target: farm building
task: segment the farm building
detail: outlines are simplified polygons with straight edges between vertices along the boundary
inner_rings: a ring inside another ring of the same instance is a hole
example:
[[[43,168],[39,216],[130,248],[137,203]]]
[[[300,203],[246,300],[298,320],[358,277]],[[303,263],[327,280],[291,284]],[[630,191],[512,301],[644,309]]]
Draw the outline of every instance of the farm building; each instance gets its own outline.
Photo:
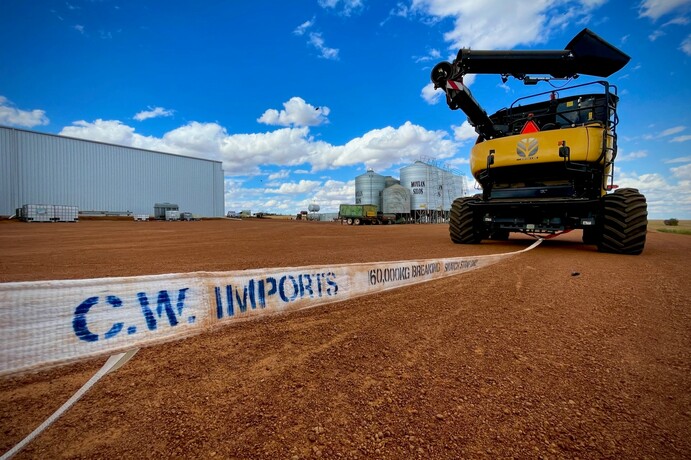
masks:
[[[176,203],[181,210],[205,217],[220,217],[224,215],[224,176],[221,162],[73,138],[0,126],[0,215],[13,215],[16,209],[25,204],[52,204],[78,207],[80,213],[141,214],[153,214],[155,203]]]
[[[400,180],[378,174],[371,169],[355,178],[355,204],[368,204],[375,205],[384,213],[393,213],[399,217],[409,219],[416,222],[438,222],[446,220],[454,199],[465,195],[467,191],[466,178],[454,170],[438,166],[434,161],[417,161],[400,169]]]

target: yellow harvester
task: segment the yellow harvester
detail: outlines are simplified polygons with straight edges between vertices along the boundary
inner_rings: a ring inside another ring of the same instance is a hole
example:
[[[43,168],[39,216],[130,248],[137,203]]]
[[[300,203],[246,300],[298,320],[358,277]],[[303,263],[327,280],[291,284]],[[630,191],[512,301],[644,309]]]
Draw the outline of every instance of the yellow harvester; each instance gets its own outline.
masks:
[[[583,74],[606,78],[625,66],[631,58],[586,28],[568,44],[565,50],[529,51],[484,51],[461,49],[453,63],[441,62],[434,67],[431,77],[436,88],[444,88],[449,108],[463,110],[479,136],[470,154],[470,170],[482,189],[482,194],[455,199],[450,212],[450,236],[455,243],[478,243],[484,238],[507,239],[511,231],[532,234],[554,234],[575,229],[583,229],[583,242],[597,245],[599,251],[626,254],[641,254],[645,244],[647,221],[647,200],[638,190],[629,188],[615,189],[613,182],[614,161],[617,155],[617,88],[604,81],[566,87],[518,99],[510,106],[488,116],[463,83],[463,76],[472,73],[497,73],[505,81],[511,76],[530,84],[557,79],[571,79]]]

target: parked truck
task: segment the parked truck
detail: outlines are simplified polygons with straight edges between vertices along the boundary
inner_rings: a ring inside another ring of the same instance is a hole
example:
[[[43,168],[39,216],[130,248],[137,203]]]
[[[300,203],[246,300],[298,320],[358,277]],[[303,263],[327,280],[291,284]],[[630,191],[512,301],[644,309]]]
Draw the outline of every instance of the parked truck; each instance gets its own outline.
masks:
[[[378,216],[378,210],[376,205],[345,204],[341,204],[339,210],[339,219],[346,222],[349,225],[374,224],[379,223]]]

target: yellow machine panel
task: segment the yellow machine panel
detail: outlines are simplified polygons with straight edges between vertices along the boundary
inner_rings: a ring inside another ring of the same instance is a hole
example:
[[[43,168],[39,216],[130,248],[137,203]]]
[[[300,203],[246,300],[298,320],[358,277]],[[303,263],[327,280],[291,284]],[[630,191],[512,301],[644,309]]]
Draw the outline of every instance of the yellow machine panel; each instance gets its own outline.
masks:
[[[510,166],[528,166],[543,163],[564,162],[564,158],[559,156],[559,147],[565,142],[566,146],[570,147],[570,161],[575,162],[605,162],[602,157],[603,149],[604,128],[599,124],[595,125],[528,133],[521,135],[507,136],[478,143],[471,149],[470,168],[473,176],[477,178],[478,174],[487,167],[487,158],[491,150],[494,150],[494,161],[491,168],[500,168]]]

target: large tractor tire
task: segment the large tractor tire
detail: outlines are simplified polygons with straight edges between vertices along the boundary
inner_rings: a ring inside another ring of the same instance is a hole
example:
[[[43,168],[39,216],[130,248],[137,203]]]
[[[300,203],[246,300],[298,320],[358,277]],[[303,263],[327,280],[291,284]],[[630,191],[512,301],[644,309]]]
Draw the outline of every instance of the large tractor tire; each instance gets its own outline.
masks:
[[[482,229],[477,225],[473,211],[469,205],[469,203],[480,201],[475,197],[464,197],[454,200],[450,212],[450,223],[449,227],[451,240],[457,244],[476,244],[481,242],[482,238]]]
[[[604,252],[620,254],[638,255],[644,250],[647,230],[647,203],[645,197],[637,189],[629,188],[623,188],[602,197],[602,220],[600,230],[600,237],[597,243],[599,252]]]

